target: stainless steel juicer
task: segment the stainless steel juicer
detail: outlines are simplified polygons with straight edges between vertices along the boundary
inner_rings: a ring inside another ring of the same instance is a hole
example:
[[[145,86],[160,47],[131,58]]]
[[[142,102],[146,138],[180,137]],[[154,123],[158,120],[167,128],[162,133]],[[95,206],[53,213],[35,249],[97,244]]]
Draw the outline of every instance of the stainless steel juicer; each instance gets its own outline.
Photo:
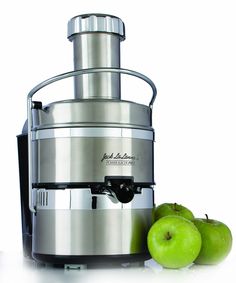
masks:
[[[18,144],[21,198],[23,245],[25,255],[43,263],[62,264],[87,264],[100,261],[105,262],[113,261],[121,263],[147,260],[150,257],[146,245],[146,235],[152,223],[152,212],[154,205],[154,156],[153,152],[154,132],[152,125],[152,108],[156,95],[156,88],[151,80],[138,72],[120,68],[120,42],[125,39],[125,29],[122,20],[114,16],[102,14],[87,14],[74,17],[68,22],[68,39],[73,43],[74,53],[74,71],[59,75],[44,81],[31,90],[27,97],[28,109],[27,121],[22,132],[18,137]],[[145,81],[151,86],[153,93],[149,106],[127,101],[121,99],[120,74],[134,76]],[[34,94],[47,85],[74,76],[75,92],[75,99],[57,101],[45,106],[40,101],[33,101]]]

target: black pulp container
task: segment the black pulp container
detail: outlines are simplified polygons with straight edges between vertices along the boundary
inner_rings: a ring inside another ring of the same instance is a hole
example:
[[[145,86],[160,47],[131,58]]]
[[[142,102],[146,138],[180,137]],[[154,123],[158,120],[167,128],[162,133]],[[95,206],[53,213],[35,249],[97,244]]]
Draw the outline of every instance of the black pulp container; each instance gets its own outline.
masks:
[[[21,210],[22,232],[23,249],[23,253],[25,257],[30,257],[31,259],[32,247],[32,214],[29,208],[28,181],[28,135],[26,134],[17,135],[18,153],[19,168],[20,188]]]

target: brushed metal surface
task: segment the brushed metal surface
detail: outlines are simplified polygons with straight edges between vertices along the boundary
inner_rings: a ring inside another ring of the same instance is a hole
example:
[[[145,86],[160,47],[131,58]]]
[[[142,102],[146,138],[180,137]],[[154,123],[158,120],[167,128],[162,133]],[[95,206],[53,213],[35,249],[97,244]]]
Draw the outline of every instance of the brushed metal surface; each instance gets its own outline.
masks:
[[[85,183],[104,182],[105,176],[128,176],[133,177],[135,183],[143,183],[154,184],[153,167],[153,142],[148,140],[125,138],[83,138],[74,137],[70,138],[57,138],[38,140],[32,142],[32,183],[76,183],[80,182]]]
[[[109,210],[118,209],[152,209],[154,204],[153,195],[153,188],[142,188],[141,192],[135,194],[131,202],[127,203],[123,203],[119,202],[115,195],[111,190],[107,190],[102,193],[98,194],[92,194],[90,188],[81,188],[77,189],[73,188],[74,189],[54,189],[56,190],[50,189],[51,190],[43,189],[34,189],[33,194],[33,204],[37,211],[42,210],[59,210],[63,209],[78,210],[98,210],[111,209]]]
[[[144,105],[126,101],[102,100],[66,100],[52,103],[42,109],[33,110],[33,128],[36,129],[47,128],[81,126],[95,126],[110,127],[114,126],[119,127],[123,126],[131,128],[142,128],[151,130],[151,109],[147,106]]]
[[[99,32],[88,33],[76,34],[72,36],[74,55],[74,69],[76,70],[101,67],[109,67],[120,68],[120,36],[116,34]],[[104,74],[92,74],[75,77],[75,98],[93,99],[95,98],[118,99],[120,98],[120,74],[102,73]]]
[[[131,254],[147,252],[146,241],[147,234],[152,222],[152,209],[115,209],[110,210],[40,210],[33,217],[33,253],[56,255],[114,255]]]
[[[36,131],[32,133],[32,140],[38,140],[56,138],[63,138],[84,137],[88,138],[88,137],[92,138],[96,137],[119,138],[131,138],[138,139],[149,140],[153,141],[154,135],[152,131],[149,131],[137,129],[118,128],[88,127],[80,127],[82,128],[74,127],[71,128],[67,127],[66,128],[44,129]]]

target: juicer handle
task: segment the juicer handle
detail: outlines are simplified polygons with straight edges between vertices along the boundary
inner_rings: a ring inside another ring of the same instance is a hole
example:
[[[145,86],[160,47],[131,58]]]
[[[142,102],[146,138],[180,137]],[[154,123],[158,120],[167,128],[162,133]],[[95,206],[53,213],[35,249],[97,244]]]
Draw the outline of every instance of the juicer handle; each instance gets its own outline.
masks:
[[[32,98],[34,94],[44,87],[53,83],[57,81],[71,77],[76,76],[87,74],[107,72],[124,74],[136,77],[144,81],[149,84],[152,89],[153,94],[148,107],[152,108],[157,95],[157,90],[155,84],[149,78],[142,74],[138,72],[126,69],[116,68],[90,68],[86,69],[77,70],[61,74],[48,79],[35,86],[28,94],[27,99],[27,110],[28,132],[28,177],[29,185],[28,189],[29,199],[29,208],[32,213],[37,212],[32,204],[32,109],[34,108],[34,104]]]

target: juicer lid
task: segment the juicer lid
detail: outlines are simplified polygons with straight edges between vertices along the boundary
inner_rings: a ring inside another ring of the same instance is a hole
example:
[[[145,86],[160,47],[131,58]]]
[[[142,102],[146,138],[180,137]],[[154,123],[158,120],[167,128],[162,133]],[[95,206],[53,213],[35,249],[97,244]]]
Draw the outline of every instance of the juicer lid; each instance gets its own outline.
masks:
[[[151,111],[149,107],[141,104],[122,100],[108,100],[75,99],[71,100],[67,100],[54,102],[40,109],[33,110],[33,125],[34,130],[59,127],[61,128],[66,127],[73,127],[78,126],[83,127],[87,126],[100,127],[120,127],[152,130],[151,123]]]
[[[67,36],[70,41],[71,37],[76,34],[92,32],[99,32],[112,33],[116,34],[120,36],[121,40],[125,40],[125,27],[123,21],[119,18],[115,16],[111,15],[103,14],[82,14],[84,15],[79,15],[72,18],[68,23],[68,32]]]

